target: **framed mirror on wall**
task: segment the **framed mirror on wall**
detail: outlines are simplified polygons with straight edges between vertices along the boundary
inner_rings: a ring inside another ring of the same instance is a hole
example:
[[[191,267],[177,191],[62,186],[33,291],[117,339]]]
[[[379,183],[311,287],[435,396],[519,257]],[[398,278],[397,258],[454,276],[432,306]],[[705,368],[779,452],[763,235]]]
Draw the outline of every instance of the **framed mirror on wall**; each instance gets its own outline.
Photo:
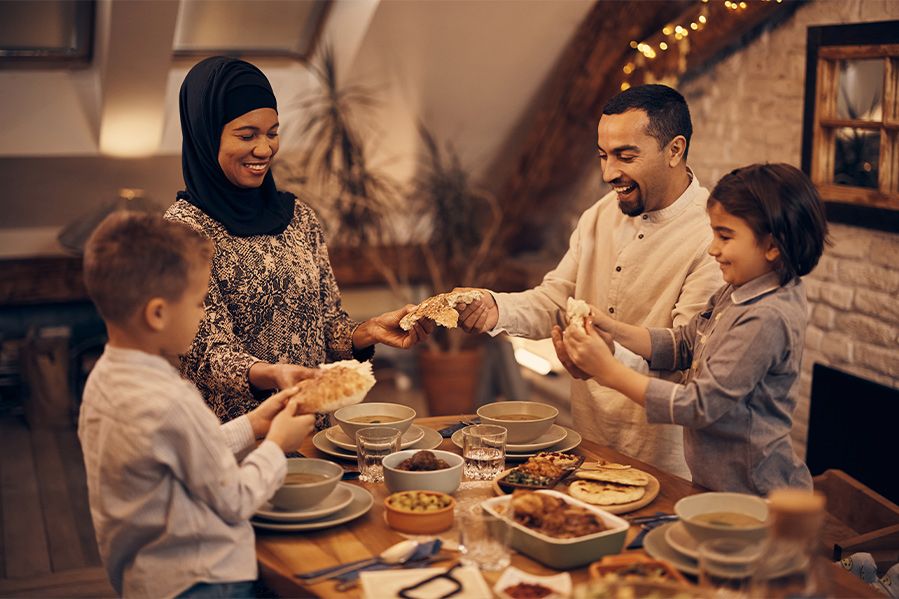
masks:
[[[828,220],[899,233],[899,20],[859,24],[808,27],[805,98],[803,124],[802,167],[816,185],[827,205]]]

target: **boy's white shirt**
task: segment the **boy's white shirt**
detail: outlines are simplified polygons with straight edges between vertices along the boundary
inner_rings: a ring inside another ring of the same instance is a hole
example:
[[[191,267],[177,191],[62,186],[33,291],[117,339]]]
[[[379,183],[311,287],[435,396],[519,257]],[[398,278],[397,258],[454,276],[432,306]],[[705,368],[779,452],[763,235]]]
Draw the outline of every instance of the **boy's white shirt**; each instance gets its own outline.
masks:
[[[537,288],[518,293],[493,293],[500,314],[497,325],[490,333],[494,335],[504,331],[512,335],[536,339],[548,337],[554,324],[556,310],[565,308],[568,296],[581,299],[602,310],[615,309],[614,317],[630,324],[653,327],[669,327],[684,324],[707,303],[708,299],[722,284],[720,269],[708,252],[712,237],[706,210],[708,192],[693,175],[690,185],[671,206],[630,218],[620,211],[614,191],[607,194],[582,215],[571,237],[568,251],[554,270],[548,273]],[[613,390],[601,386],[592,380],[572,380],[571,401],[573,420],[585,438],[604,444],[675,474],[690,478],[683,452],[683,431],[678,426],[647,424],[645,409]],[[648,372],[646,360],[616,344],[616,359],[642,372]]]
[[[190,382],[181,379],[177,371],[163,358],[138,351],[107,346],[86,383],[78,426],[85,461],[91,511],[101,556],[115,591],[126,596],[164,597],[178,594],[198,582],[233,582],[254,580],[257,576],[254,535],[249,519],[283,482],[287,461],[279,445],[265,440],[255,450],[253,430],[246,415],[222,425]],[[239,465],[234,455],[250,451]]]

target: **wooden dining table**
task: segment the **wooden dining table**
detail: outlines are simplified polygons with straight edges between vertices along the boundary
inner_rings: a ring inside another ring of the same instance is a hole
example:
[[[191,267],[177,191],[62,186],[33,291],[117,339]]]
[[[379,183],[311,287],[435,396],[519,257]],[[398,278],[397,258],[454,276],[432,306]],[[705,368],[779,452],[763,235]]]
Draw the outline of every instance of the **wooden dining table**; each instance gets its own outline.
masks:
[[[383,483],[373,484],[353,481],[372,493],[375,499],[371,510],[357,519],[342,525],[316,531],[289,533],[256,530],[256,547],[261,581],[282,597],[336,597],[349,598],[361,596],[361,587],[357,586],[346,591],[337,591],[335,581],[330,580],[307,586],[295,574],[376,556],[385,549],[406,538],[388,527],[384,519],[384,500],[389,493]],[[572,452],[585,456],[587,461],[599,459],[630,464],[655,476],[660,482],[659,495],[648,505],[627,515],[631,517],[652,515],[658,512],[673,513],[674,504],[683,497],[702,492],[706,489],[607,447],[585,440]],[[841,568],[832,566],[835,597],[880,597],[873,589]],[[538,575],[549,575],[559,573],[513,550],[512,565],[527,572]],[[474,501],[494,496],[491,484],[465,485],[456,494],[457,500]],[[472,419],[472,414],[418,419],[416,424],[437,430],[461,421]],[[304,456],[335,459],[314,448],[310,435],[299,450]],[[589,580],[588,567],[569,570],[574,585]],[[462,453],[449,439],[444,439],[438,449]],[[489,586],[493,587],[501,572],[482,572]],[[640,526],[630,526],[625,546],[640,532]]]

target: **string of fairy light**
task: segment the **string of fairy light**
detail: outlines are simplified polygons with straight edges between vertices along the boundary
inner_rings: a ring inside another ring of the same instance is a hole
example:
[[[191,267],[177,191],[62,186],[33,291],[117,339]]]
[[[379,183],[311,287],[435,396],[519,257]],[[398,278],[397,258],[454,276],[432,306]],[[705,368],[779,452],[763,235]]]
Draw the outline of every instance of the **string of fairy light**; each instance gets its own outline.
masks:
[[[682,23],[674,23],[665,25],[661,30],[661,35],[652,36],[649,40],[640,41],[632,40],[629,44],[636,54],[635,58],[627,61],[622,70],[626,77],[619,87],[623,91],[632,86],[627,79],[649,61],[653,61],[662,54],[677,49],[681,58],[689,52],[689,44],[688,39],[691,33],[696,33],[701,31],[709,25],[709,6],[710,0],[700,0],[700,5],[693,18],[688,19]],[[747,9],[750,5],[744,0],[739,1],[723,0],[723,6],[731,13],[738,13]],[[782,3],[784,0],[760,0],[764,2],[771,2]],[[683,73],[683,66],[679,70]],[[659,41],[650,41],[654,39]]]

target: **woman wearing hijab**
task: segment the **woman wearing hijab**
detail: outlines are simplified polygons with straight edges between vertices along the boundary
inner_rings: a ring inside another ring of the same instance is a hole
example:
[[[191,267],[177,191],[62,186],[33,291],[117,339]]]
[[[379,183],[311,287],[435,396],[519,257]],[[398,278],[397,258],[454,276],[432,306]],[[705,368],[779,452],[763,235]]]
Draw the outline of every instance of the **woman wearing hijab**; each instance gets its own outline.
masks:
[[[426,337],[433,325],[426,323],[406,333],[399,326],[399,321],[413,306],[390,312],[361,323],[353,322],[342,308],[339,291],[331,268],[321,226],[312,210],[292,194],[278,190],[269,167],[279,147],[277,103],[268,80],[259,69],[245,61],[215,56],[193,66],[181,86],[179,101],[182,135],[182,167],[186,189],[178,193],[176,202],[166,211],[166,217],[190,225],[215,241],[215,250],[205,316],[192,346],[181,362],[182,374],[195,383],[219,418],[227,421],[251,410],[270,390],[286,388],[313,375],[318,364],[344,359],[370,360],[376,341],[405,349]]]

